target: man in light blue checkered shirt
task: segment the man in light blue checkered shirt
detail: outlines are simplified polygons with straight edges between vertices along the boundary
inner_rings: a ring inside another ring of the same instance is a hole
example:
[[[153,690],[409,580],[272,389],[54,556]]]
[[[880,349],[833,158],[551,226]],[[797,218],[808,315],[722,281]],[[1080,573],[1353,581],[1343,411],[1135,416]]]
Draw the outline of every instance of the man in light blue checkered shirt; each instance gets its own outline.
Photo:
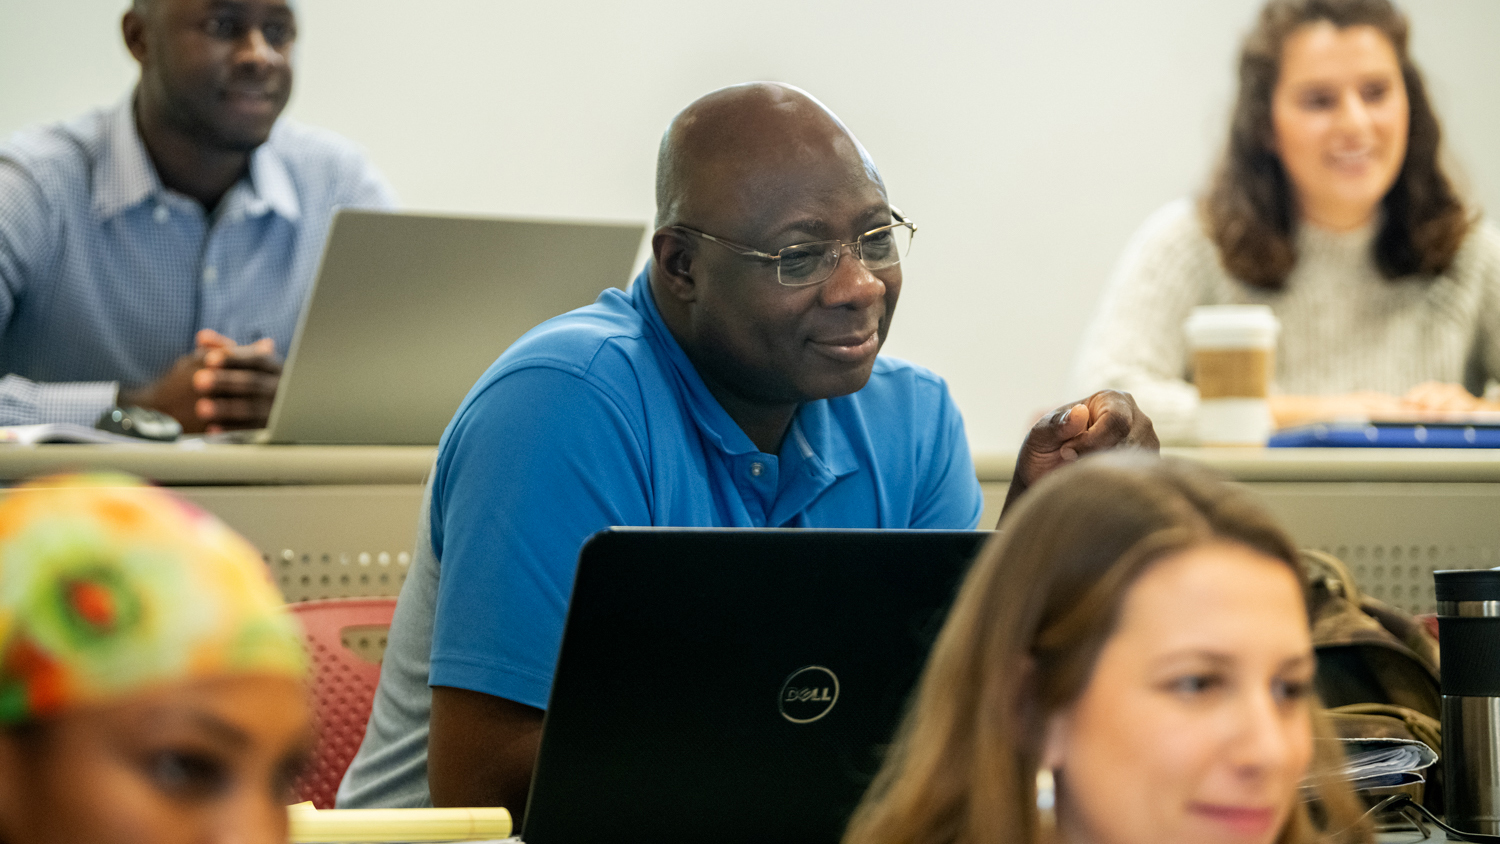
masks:
[[[332,134],[278,119],[291,90],[296,17],[286,0],[136,0],[123,19],[124,40],[141,67],[141,80],[129,99],[69,122],[18,132],[0,146],[0,400],[0,425],[56,421],[90,424],[116,403],[153,407],[175,415],[188,431],[264,425],[270,402],[335,209],[340,206],[391,207],[394,193],[354,145]]]

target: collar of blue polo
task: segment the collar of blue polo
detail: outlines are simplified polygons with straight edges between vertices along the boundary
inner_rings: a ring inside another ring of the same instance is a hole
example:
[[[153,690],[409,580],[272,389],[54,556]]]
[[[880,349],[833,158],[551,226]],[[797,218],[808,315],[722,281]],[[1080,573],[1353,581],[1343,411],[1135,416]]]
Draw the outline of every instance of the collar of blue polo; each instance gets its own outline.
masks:
[[[671,364],[695,420],[705,439],[728,456],[747,456],[762,453],[712,395],[699,373],[663,321],[656,306],[650,283],[650,262],[631,283],[630,294],[634,305],[642,316],[650,341]],[[782,453],[795,448],[810,472],[837,478],[857,471],[859,467],[847,434],[833,419],[829,400],[820,399],[804,403],[799,408],[782,445]]]
[[[99,162],[92,203],[95,212],[103,219],[108,219],[151,199],[171,194],[163,185],[141,137],[133,113],[134,91],[108,114],[107,141]],[[221,204],[225,207],[234,207],[246,216],[254,217],[273,212],[292,222],[301,217],[300,203],[285,163],[268,140],[251,154],[248,177],[233,185]]]

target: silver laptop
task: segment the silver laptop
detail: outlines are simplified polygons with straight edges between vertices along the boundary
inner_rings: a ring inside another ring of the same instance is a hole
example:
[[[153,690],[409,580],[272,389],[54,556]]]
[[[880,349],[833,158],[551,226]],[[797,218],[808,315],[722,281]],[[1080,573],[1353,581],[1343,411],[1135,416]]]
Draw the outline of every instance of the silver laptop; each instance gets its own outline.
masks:
[[[508,346],[539,322],[592,302],[605,288],[626,285],[646,228],[640,224],[602,224],[341,210],[334,218],[312,292],[298,324],[265,431],[252,438],[258,442],[317,444],[435,444],[468,390]]]

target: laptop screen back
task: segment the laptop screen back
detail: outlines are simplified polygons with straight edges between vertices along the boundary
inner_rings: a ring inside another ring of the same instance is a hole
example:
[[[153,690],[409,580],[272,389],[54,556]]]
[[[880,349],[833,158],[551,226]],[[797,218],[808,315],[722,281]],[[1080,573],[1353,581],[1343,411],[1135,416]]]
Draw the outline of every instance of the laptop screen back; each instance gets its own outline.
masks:
[[[875,772],[963,575],[988,532],[616,529],[596,535],[582,551],[522,837],[529,844],[575,844],[579,842],[811,842],[834,844]]]
[[[436,444],[463,397],[493,361],[522,334],[549,318],[592,302],[605,288],[625,285],[645,230],[640,224],[601,224],[443,216],[344,209],[334,219],[311,297],[303,312],[271,414],[266,439],[278,443],[363,444]]]

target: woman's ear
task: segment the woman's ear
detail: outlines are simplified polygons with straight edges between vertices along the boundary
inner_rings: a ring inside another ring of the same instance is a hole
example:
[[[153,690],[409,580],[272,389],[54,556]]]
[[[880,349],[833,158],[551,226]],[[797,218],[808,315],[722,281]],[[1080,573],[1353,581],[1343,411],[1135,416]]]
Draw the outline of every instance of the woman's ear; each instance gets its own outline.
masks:
[[[1048,717],[1044,726],[1043,740],[1040,757],[1041,767],[1055,771],[1061,769],[1067,756],[1067,746],[1070,733],[1070,711],[1064,710]]]
[[[1059,770],[1066,755],[1070,716],[1067,710],[1044,715],[1041,710],[1040,695],[1037,685],[1037,668],[1034,658],[1028,655],[1021,660],[1021,668],[1018,686],[1018,722],[1033,730],[1040,730],[1042,738],[1039,750],[1038,766],[1050,770]]]
[[[1259,140],[1265,153],[1275,157],[1279,162],[1281,157],[1280,148],[1280,144],[1274,124],[1274,115],[1270,115],[1271,122],[1267,125],[1258,133],[1260,136]]]

